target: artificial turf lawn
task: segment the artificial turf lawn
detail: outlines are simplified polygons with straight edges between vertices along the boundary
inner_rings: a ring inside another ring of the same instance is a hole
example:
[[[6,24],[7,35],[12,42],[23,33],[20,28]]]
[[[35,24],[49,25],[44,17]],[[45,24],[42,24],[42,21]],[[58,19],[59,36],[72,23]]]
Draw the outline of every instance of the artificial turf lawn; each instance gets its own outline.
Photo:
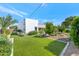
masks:
[[[59,55],[65,46],[65,43],[60,42],[56,41],[46,38],[42,38],[30,36],[22,36],[24,37],[17,36],[13,36],[14,38],[14,56],[55,56],[53,55],[58,56]]]

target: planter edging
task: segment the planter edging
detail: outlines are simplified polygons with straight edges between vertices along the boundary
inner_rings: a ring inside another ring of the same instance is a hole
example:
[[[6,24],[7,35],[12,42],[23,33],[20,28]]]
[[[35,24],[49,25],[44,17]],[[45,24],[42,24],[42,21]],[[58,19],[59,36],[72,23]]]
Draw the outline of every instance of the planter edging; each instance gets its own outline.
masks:
[[[11,51],[11,55],[9,56],[13,56],[13,46],[14,38],[10,38],[12,45]]]
[[[65,53],[69,45],[69,43],[68,41],[66,45],[60,54],[60,56],[64,56]]]

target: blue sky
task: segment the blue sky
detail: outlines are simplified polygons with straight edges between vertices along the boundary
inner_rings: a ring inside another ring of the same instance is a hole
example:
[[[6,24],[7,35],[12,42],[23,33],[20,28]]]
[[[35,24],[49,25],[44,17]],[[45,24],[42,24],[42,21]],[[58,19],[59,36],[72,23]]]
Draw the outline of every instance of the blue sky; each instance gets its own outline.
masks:
[[[23,18],[28,18],[37,19],[41,22],[48,22],[46,21],[52,22],[56,25],[62,24],[60,23],[63,22],[65,19],[66,18],[70,16],[78,16],[79,14],[79,4],[77,3],[50,3],[52,4],[48,3],[50,4],[46,3],[39,4],[37,3],[38,4],[34,3],[36,4],[30,3],[23,4],[25,3],[21,4],[23,3],[19,4],[18,3],[16,4],[0,4],[0,16],[6,16],[8,14],[13,15],[11,16],[19,21],[25,19]]]

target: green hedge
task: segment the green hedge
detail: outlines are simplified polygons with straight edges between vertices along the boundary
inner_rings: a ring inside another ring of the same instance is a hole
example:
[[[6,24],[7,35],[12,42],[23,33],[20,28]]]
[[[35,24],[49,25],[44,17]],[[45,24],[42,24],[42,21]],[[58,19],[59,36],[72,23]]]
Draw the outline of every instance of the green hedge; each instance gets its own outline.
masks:
[[[71,38],[76,46],[79,48],[79,17],[74,17],[73,20],[71,27],[71,31],[70,34]]]

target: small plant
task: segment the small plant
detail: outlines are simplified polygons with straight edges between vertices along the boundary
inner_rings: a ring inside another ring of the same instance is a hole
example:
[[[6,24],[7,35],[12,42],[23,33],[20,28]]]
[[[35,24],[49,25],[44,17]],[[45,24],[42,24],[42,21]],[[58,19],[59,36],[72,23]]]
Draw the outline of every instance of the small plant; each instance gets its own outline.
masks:
[[[32,31],[27,34],[29,35],[36,35],[37,33],[37,31]]]

